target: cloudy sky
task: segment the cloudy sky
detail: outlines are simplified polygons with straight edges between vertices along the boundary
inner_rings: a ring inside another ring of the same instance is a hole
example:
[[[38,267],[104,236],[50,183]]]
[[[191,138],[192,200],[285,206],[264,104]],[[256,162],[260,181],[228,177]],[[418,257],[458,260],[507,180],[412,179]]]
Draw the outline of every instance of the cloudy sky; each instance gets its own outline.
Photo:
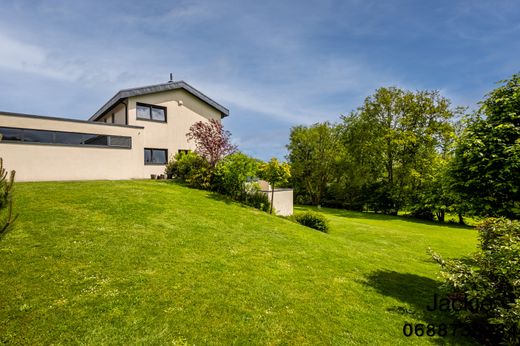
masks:
[[[414,0],[276,1],[136,1],[130,0],[76,1],[72,0],[24,1],[0,0],[0,110],[81,119],[86,119],[120,89],[166,82],[171,71],[175,80],[184,80],[230,109],[230,117],[225,119],[225,127],[232,131],[234,140],[244,152],[264,160],[272,156],[283,158],[290,128],[295,125],[336,119],[361,105],[365,97],[381,86],[396,86],[409,89],[437,89],[456,104],[474,108],[484,94],[494,88],[496,82],[520,71],[520,1],[480,0],[418,1]]]

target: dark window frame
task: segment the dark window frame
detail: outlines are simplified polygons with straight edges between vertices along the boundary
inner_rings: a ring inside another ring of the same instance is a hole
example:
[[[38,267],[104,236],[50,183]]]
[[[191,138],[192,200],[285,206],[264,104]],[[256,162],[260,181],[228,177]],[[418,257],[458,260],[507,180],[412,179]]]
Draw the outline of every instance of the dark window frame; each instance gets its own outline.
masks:
[[[41,129],[9,127],[5,126],[0,126],[0,134],[2,133],[2,129],[6,129],[19,131],[21,135],[19,140],[0,139],[0,143],[28,144],[37,145],[71,146],[88,148],[89,147],[99,148],[132,149],[132,136],[127,136],[111,135],[75,132],[62,131]],[[35,131],[52,136],[52,141],[41,141],[27,140],[25,135],[27,132],[28,138],[31,131]],[[77,143],[66,143],[64,140],[57,143],[57,137],[61,135],[62,137],[71,136],[75,137]],[[122,145],[112,144],[111,138],[128,139],[128,145]],[[106,140],[106,144],[89,144],[88,141],[96,138],[101,141]]]
[[[168,160],[168,149],[160,148],[144,148],[144,163],[145,165],[149,165],[162,166],[167,164]],[[165,154],[165,161],[164,163],[160,163],[146,162],[146,151],[148,150],[152,151],[150,153],[151,160],[153,161],[153,152],[156,151],[163,151]]]
[[[138,102],[136,102],[136,120],[150,121],[152,122],[163,123],[167,123],[167,107],[150,104]],[[153,108],[163,110],[164,114],[164,120],[160,120],[152,119],[152,110]],[[138,116],[137,107],[140,107],[138,106],[150,108],[149,109],[149,118],[140,117]]]

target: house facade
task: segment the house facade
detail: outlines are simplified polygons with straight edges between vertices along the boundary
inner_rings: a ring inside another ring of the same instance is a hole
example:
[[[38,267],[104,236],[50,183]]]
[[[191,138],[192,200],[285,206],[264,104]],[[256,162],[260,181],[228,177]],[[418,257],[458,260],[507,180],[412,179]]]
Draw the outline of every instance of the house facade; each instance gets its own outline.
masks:
[[[6,112],[0,111],[0,155],[4,160],[4,165],[10,170],[16,170],[17,181],[87,180],[100,179],[136,179],[149,178],[151,174],[163,174],[166,164],[170,157],[181,151],[193,150],[195,145],[187,140],[186,135],[191,125],[199,121],[220,120],[229,115],[229,110],[183,81],[170,82],[161,84],[122,90],[115,95],[86,121]]]

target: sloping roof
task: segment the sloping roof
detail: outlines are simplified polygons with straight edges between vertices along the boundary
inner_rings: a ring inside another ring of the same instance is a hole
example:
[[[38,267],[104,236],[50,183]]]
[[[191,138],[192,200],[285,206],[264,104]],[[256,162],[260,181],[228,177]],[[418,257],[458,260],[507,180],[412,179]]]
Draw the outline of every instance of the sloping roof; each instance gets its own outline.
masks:
[[[89,118],[89,121],[94,121],[112,107],[122,100],[129,97],[149,94],[178,89],[183,89],[190,93],[222,113],[222,117],[229,116],[229,110],[191,86],[187,83],[183,81],[171,81],[166,83],[142,87],[121,90],[99,109],[94,115]]]

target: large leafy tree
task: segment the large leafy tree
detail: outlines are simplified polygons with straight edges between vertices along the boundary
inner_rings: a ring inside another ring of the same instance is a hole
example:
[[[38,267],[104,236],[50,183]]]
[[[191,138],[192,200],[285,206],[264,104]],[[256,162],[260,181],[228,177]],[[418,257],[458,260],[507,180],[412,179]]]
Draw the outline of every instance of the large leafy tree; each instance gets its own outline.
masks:
[[[482,107],[468,120],[468,124],[459,141],[450,172],[454,182],[453,187],[460,195],[462,199],[468,201],[474,214],[520,218],[520,74],[515,74],[508,80],[502,81],[500,86],[486,96],[482,103]]]
[[[290,142],[287,147],[289,151],[288,157],[291,167],[292,178],[297,194],[306,196],[315,205],[319,205],[326,191],[327,184],[334,180],[338,161],[341,148],[340,143],[340,132],[338,126],[326,122],[312,125],[313,126],[296,126],[291,129],[290,138]]]
[[[414,92],[392,87],[378,89],[374,94],[366,98],[363,106],[348,116],[343,117],[345,132],[344,139],[348,154],[349,165],[357,168],[352,170],[358,178],[351,181],[364,186],[377,209],[390,213],[395,213],[409,202],[411,197],[420,189],[424,181],[424,177],[431,173],[432,167],[431,162],[437,156],[442,154],[453,133],[453,128],[450,121],[454,114],[450,107],[450,102],[436,91],[420,91]]]
[[[231,143],[231,134],[229,131],[225,130],[221,122],[214,119],[209,120],[211,121],[199,121],[192,125],[186,135],[189,140],[194,140],[196,145],[196,152],[201,156],[206,159],[213,169],[220,160],[227,155],[234,153],[237,149],[237,147]]]

